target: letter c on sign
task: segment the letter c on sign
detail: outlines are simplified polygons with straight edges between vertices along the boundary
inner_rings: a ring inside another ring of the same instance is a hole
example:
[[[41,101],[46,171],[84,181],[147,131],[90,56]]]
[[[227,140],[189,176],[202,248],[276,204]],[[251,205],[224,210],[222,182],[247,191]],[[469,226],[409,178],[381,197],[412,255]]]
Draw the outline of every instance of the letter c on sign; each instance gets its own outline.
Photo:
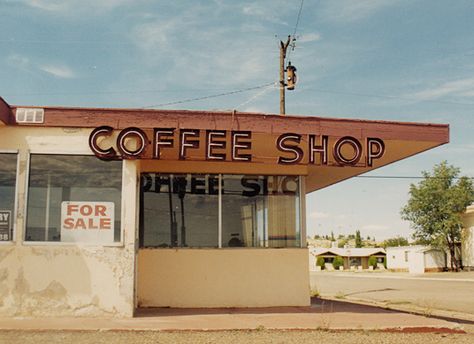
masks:
[[[100,136],[110,136],[113,132],[113,128],[109,126],[102,126],[93,130],[90,135],[89,140],[89,144],[90,148],[94,153],[97,157],[103,160],[113,160],[116,156],[116,151],[111,147],[107,149],[104,149],[99,146],[97,142]]]
[[[144,131],[138,128],[134,127],[130,127],[122,130],[117,139],[117,147],[120,152],[124,158],[131,159],[135,159],[139,157],[143,152],[147,146],[148,142],[147,137]],[[135,150],[131,150],[125,146],[125,139],[134,137],[138,139],[138,145]]]

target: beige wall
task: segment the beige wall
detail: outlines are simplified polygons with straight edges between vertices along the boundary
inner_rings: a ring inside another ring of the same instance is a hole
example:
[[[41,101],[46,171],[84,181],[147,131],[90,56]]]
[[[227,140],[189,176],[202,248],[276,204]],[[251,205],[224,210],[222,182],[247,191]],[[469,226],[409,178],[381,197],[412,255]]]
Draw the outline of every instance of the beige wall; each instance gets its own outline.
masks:
[[[462,234],[462,256],[463,266],[469,269],[474,269],[474,205],[470,205],[467,209],[463,217],[464,226]]]
[[[122,221],[122,242],[109,245],[86,245],[52,242],[42,243],[24,242],[26,205],[27,175],[29,153],[74,154],[91,155],[88,145],[89,129],[9,127],[0,127],[0,151],[18,151],[20,158],[14,228],[14,242],[0,243],[0,316],[92,316],[125,317],[132,316],[138,300],[143,306],[207,307],[309,305],[308,249],[234,249],[210,250],[206,249],[158,250],[143,250],[140,254],[140,273],[137,278],[135,247],[137,231],[137,185],[141,163],[134,161],[125,161],[123,174]],[[140,294],[136,296],[134,289],[138,283]]]
[[[122,188],[127,197],[122,199],[122,242],[107,246],[101,245],[81,245],[55,242],[43,243],[24,242],[25,210],[25,196],[27,185],[27,166],[29,152],[40,153],[85,154],[89,155],[88,138],[90,130],[73,129],[1,127],[0,132],[0,151],[10,150],[19,151],[20,161],[14,230],[15,242],[0,243],[0,316],[110,316],[117,317],[133,315],[134,305],[135,242],[137,183],[137,166],[135,162],[125,161]]]
[[[310,306],[310,298],[308,264],[308,250],[303,248],[295,249],[255,249],[235,248],[233,249],[144,249],[139,251],[138,262],[138,305],[144,307],[258,307],[281,306]]]

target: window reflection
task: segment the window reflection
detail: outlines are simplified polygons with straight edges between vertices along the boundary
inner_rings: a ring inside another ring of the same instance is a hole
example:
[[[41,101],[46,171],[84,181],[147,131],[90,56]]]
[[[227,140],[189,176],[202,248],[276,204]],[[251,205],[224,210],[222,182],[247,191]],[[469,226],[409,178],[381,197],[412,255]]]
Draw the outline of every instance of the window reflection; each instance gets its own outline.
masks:
[[[31,154],[30,159],[26,236],[26,241],[61,241],[61,204],[66,201],[113,202],[115,211],[114,218],[114,241],[120,241],[122,166],[121,161],[102,161],[93,156],[53,155]]]
[[[200,175],[194,174],[180,175],[144,173],[141,178],[140,247],[219,247],[219,192],[221,192],[222,240],[222,247],[300,247],[300,217],[299,176],[212,175]],[[219,179],[223,180],[219,189]]]

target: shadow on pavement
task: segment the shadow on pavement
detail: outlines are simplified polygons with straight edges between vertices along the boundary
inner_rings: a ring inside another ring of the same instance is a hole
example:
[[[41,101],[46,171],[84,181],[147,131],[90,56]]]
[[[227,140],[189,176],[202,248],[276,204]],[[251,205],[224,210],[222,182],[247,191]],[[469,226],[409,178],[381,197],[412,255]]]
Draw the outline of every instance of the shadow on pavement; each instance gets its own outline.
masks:
[[[326,300],[318,298],[311,298],[311,306],[305,307],[275,307],[253,308],[170,308],[166,307],[148,308],[138,308],[135,313],[135,317],[150,317],[169,316],[219,314],[268,314],[311,313],[337,313],[341,312],[364,313],[395,313],[396,311],[389,310],[374,306],[356,304],[348,302],[342,302],[331,300]]]

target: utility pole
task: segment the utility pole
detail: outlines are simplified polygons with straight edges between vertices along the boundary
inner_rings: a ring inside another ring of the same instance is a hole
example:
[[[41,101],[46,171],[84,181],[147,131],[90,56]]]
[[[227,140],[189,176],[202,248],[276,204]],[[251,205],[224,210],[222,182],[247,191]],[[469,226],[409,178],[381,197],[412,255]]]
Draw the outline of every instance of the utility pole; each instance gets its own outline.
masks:
[[[288,47],[290,43],[291,36],[288,36],[287,40],[286,42],[280,41],[280,114],[283,115],[285,114],[285,89],[286,85],[285,80],[285,64],[286,52]]]

